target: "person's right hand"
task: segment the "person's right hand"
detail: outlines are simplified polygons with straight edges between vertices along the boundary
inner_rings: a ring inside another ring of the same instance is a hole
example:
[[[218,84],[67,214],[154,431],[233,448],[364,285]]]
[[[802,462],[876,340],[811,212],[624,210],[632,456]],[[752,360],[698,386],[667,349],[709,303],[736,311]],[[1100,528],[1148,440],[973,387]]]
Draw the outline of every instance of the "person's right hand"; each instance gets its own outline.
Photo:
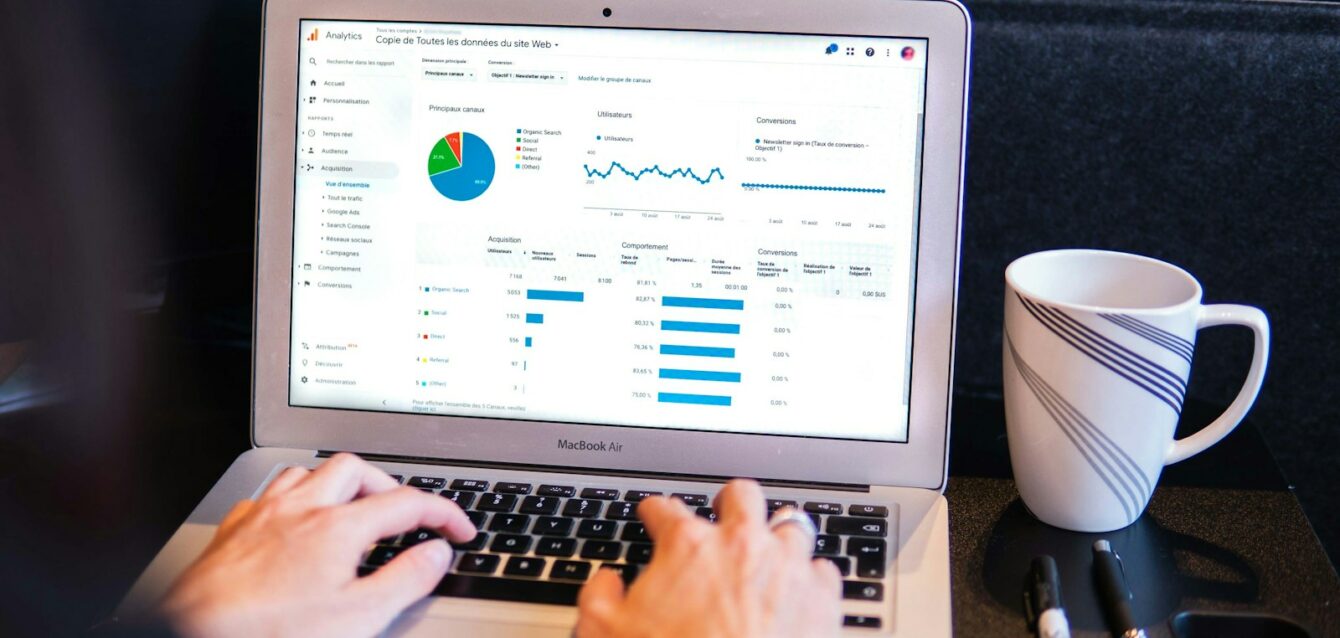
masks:
[[[815,638],[836,635],[840,629],[841,578],[835,566],[825,559],[811,559],[813,539],[795,525],[784,525],[773,531],[766,524],[763,493],[754,481],[735,480],[722,489],[715,502],[719,520],[716,526],[697,516],[678,500],[652,496],[641,503],[637,512],[655,543],[652,561],[628,590],[614,571],[601,569],[586,585],[580,594],[577,633],[580,638],[615,638],[661,636],[726,637],[734,638],[781,637]]]

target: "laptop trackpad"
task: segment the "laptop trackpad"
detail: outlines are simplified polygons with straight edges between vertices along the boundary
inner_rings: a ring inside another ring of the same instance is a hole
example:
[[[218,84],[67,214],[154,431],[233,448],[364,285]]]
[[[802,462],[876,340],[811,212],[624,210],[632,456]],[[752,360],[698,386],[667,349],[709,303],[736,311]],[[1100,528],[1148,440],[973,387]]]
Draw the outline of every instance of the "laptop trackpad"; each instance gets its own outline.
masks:
[[[429,598],[407,609],[385,632],[384,636],[430,636],[437,638],[444,636],[468,636],[472,638],[522,638],[537,637],[570,638],[576,618],[575,608],[479,600],[447,598]]]

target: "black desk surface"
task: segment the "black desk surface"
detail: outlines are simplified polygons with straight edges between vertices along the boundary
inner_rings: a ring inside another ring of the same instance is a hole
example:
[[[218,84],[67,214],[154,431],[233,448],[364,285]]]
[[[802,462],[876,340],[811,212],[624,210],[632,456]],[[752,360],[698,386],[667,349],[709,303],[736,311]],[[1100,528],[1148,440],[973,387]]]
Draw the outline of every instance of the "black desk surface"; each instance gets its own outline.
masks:
[[[961,391],[955,398],[949,488],[954,628],[957,636],[1030,636],[1023,613],[1022,584],[1032,557],[1045,552],[1056,557],[1061,572],[1063,595],[1074,636],[1106,636],[1090,579],[1091,545],[1097,538],[1108,538],[1124,559],[1127,578],[1136,597],[1132,610],[1151,636],[1171,636],[1168,619],[1178,611],[1193,610],[1268,612],[1289,617],[1310,629],[1314,636],[1340,636],[1340,580],[1257,430],[1248,421],[1217,446],[1188,461],[1167,468],[1145,514],[1131,527],[1102,535],[1067,532],[1040,523],[1027,512],[1010,477],[999,390]],[[1190,404],[1182,426],[1191,431],[1217,413],[1214,407]]]

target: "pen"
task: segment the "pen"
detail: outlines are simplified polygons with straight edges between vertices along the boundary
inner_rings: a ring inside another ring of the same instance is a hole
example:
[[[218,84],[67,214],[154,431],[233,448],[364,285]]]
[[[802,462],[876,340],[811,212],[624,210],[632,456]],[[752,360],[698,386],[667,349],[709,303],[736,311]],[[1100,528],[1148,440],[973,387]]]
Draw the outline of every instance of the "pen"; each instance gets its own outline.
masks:
[[[1033,559],[1027,585],[1024,592],[1027,609],[1030,616],[1030,624],[1035,624],[1038,636],[1042,638],[1070,638],[1070,632],[1061,597],[1059,574],[1055,560],[1050,555],[1042,555]]]
[[[1093,544],[1095,584],[1103,612],[1113,635],[1119,638],[1146,638],[1146,633],[1136,625],[1129,602],[1132,596],[1125,580],[1121,559],[1113,549],[1107,540],[1098,540]]]

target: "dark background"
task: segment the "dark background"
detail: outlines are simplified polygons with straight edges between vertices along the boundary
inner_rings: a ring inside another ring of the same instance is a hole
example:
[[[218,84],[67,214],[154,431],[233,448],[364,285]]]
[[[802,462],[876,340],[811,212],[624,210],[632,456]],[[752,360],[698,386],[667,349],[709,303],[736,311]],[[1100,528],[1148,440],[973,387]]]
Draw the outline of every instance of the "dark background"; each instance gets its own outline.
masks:
[[[77,397],[64,406],[0,420],[0,442],[12,459],[0,472],[9,528],[5,530],[7,611],[44,607],[73,628],[105,612],[232,458],[248,445],[249,355],[260,2],[159,0],[0,2],[0,342],[38,335],[60,381]],[[1330,554],[1340,549],[1337,406],[1336,273],[1340,268],[1340,5],[1328,3],[1194,2],[1094,2],[972,1],[975,27],[957,360],[957,392],[988,395],[999,382],[1003,269],[1012,259],[1035,250],[1075,246],[1127,250],[1173,261],[1201,278],[1208,302],[1241,302],[1262,306],[1272,319],[1274,341],[1270,371],[1251,419],[1267,441]],[[1247,331],[1224,328],[1202,333],[1190,395],[1209,404],[1227,405],[1245,374],[1251,349]],[[68,610],[55,594],[71,586],[89,593],[91,610]],[[50,548],[81,547],[77,556]],[[956,462],[956,475],[975,472]]]

